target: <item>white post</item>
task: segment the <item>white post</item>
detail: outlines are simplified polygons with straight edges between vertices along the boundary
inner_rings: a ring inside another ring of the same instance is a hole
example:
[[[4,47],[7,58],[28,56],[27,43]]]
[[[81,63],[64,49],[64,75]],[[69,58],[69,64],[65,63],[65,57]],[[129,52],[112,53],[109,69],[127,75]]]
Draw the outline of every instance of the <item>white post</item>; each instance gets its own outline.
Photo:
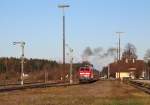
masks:
[[[70,57],[71,55],[70,60],[70,84],[74,83],[73,82],[72,70],[73,58],[73,54],[72,56],[73,50],[74,49],[70,49],[70,55],[71,53]]]
[[[71,85],[73,82],[73,77],[72,73],[73,69],[72,70],[73,58],[73,49],[68,46],[70,45],[66,44],[66,48],[67,46],[69,50],[70,64],[70,69],[69,73],[70,71],[70,76],[69,81]]]

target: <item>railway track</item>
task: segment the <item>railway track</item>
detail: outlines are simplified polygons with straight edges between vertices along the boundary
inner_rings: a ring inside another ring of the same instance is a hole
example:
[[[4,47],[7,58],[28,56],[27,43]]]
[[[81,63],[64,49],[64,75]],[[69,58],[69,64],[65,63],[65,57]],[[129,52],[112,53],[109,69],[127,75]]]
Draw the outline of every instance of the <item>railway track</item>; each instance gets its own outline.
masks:
[[[78,85],[78,83],[71,84],[67,83],[35,83],[33,84],[26,84],[22,86],[23,85],[19,85],[7,86],[0,87],[0,92],[6,92],[16,90],[32,89],[33,88],[40,88],[53,87],[67,86]]]
[[[9,86],[13,86],[20,85],[19,81],[18,83],[12,83],[4,84],[0,84],[0,87]],[[45,83],[41,81],[42,82],[24,82],[24,84],[32,84],[41,83]]]
[[[73,83],[73,84],[61,82],[55,82],[51,83],[53,82],[50,83],[36,82],[32,83],[25,83],[23,86],[19,84],[15,84],[3,85],[0,86],[0,92],[6,92],[16,90],[22,90],[26,89],[39,88],[54,87],[67,86],[80,85],[87,84],[85,83]],[[94,82],[86,82],[88,83],[92,83],[97,81],[92,81]]]
[[[149,94],[150,94],[150,84],[148,83],[141,82],[139,81],[129,80],[128,83],[133,86]]]

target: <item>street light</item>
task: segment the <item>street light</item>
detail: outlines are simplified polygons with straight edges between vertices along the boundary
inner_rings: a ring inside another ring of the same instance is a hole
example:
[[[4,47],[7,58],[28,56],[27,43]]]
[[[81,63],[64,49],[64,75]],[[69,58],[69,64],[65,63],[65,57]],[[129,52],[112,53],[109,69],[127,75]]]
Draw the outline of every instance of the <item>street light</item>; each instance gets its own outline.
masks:
[[[13,42],[13,45],[15,45],[19,44],[20,45],[22,49],[21,62],[21,85],[25,84],[24,83],[23,79],[24,73],[24,50],[25,42],[21,41],[23,42]]]
[[[72,70],[73,58],[73,49],[68,46],[70,45],[66,44],[66,47],[68,47],[70,54],[69,52],[70,58],[70,84],[74,83],[73,82],[73,78],[72,74],[73,68]]]
[[[58,5],[58,8],[62,9],[63,15],[63,19],[62,17],[63,21],[63,71],[65,71],[65,8],[67,8],[71,6],[64,4],[60,4],[62,5]]]

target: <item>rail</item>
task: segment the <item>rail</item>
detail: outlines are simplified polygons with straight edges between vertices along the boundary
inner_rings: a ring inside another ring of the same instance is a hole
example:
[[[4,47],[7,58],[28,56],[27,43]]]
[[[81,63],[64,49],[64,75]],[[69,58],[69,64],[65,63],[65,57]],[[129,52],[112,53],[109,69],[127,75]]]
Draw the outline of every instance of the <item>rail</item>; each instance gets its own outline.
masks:
[[[127,83],[130,84],[130,85],[135,87],[149,94],[150,94],[150,83],[142,81],[136,80],[127,80],[123,82]]]
[[[78,83],[71,84],[67,83],[36,83],[34,84],[26,84],[22,86],[23,85],[18,85],[8,86],[0,87],[0,92],[6,92],[16,90],[22,90],[26,89],[39,88],[53,87],[67,86],[78,85]]]

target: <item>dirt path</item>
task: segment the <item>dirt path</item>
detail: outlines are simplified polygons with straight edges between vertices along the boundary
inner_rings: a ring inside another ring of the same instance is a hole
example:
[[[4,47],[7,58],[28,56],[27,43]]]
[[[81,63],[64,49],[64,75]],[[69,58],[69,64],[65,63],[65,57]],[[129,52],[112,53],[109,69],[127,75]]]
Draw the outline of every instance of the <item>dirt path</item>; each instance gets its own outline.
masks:
[[[32,89],[21,91],[16,91],[5,93],[0,93],[0,105],[150,105],[150,95],[147,94],[133,87],[122,83],[117,81],[99,81],[94,83],[88,84],[79,85],[67,87],[58,87],[56,88],[54,87],[42,89]]]

